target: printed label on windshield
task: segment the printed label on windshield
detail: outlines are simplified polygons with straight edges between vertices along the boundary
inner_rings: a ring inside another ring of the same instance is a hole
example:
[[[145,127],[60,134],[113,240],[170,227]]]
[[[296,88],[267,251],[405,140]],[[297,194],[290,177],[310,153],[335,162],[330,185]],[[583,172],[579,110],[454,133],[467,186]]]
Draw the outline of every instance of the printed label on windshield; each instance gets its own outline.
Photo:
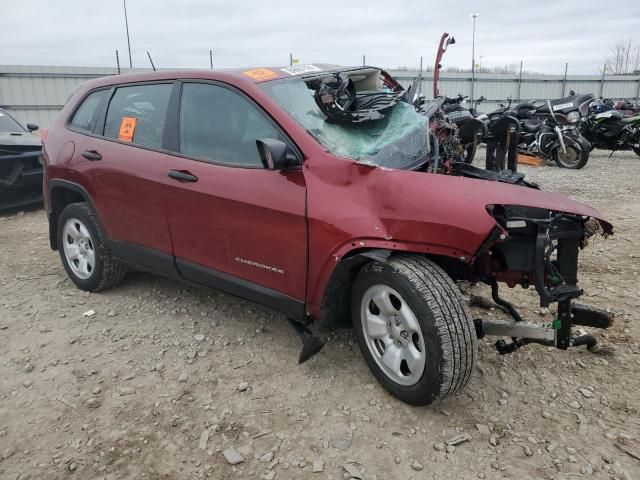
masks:
[[[278,74],[275,72],[266,68],[251,69],[253,70],[244,71],[243,74],[257,81],[267,80],[277,78]]]
[[[323,70],[315,65],[307,64],[297,64],[280,70],[291,75],[296,75],[306,73],[315,72],[319,72]]]
[[[137,121],[136,117],[123,117],[121,122],[118,139],[125,142],[132,142],[134,134]]]

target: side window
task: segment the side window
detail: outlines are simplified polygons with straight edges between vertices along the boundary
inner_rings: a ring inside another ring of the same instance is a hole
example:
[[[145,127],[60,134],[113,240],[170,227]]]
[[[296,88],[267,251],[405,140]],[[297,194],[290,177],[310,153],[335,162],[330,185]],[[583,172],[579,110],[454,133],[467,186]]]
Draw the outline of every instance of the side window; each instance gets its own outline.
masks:
[[[98,114],[98,108],[102,101],[108,93],[108,90],[101,90],[92,93],[86,97],[74,114],[69,124],[73,128],[89,133],[93,131]]]
[[[284,140],[276,128],[255,105],[239,94],[227,88],[209,84],[183,83],[180,113],[180,153],[217,162],[247,166],[263,166],[255,143],[257,138],[275,138]]]
[[[172,84],[164,84],[140,85],[117,88],[109,104],[107,112],[103,136],[138,145],[161,148],[166,115]]]

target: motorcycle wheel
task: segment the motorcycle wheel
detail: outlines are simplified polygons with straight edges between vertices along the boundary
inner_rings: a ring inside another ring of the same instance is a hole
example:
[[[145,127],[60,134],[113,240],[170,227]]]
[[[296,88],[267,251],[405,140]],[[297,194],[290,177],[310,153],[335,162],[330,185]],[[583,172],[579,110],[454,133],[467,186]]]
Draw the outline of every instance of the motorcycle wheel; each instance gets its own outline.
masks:
[[[636,155],[640,156],[640,147],[634,147],[633,150]]]
[[[589,158],[589,150],[579,150],[571,146],[567,146],[564,154],[560,148],[556,148],[553,152],[553,159],[560,168],[575,169],[580,169],[585,166]]]

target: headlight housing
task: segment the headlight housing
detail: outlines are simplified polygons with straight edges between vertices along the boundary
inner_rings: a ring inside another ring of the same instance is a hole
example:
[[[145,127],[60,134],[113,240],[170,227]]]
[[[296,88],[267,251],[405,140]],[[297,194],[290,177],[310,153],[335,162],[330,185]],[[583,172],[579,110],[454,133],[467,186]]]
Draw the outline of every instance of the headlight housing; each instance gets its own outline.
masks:
[[[568,123],[575,123],[579,122],[580,118],[580,113],[576,111],[573,111],[568,113],[566,118],[567,118]]]

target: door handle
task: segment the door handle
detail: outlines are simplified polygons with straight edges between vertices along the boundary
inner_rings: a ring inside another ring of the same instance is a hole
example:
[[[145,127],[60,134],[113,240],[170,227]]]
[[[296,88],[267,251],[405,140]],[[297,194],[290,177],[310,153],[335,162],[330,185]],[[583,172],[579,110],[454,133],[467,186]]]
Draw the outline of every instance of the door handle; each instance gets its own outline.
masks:
[[[168,175],[169,177],[177,180],[183,182],[198,182],[198,177],[194,175],[187,171],[181,170],[169,170]]]
[[[81,155],[90,161],[97,161],[102,159],[102,156],[97,151],[93,150],[87,150],[89,151],[84,151]]]

